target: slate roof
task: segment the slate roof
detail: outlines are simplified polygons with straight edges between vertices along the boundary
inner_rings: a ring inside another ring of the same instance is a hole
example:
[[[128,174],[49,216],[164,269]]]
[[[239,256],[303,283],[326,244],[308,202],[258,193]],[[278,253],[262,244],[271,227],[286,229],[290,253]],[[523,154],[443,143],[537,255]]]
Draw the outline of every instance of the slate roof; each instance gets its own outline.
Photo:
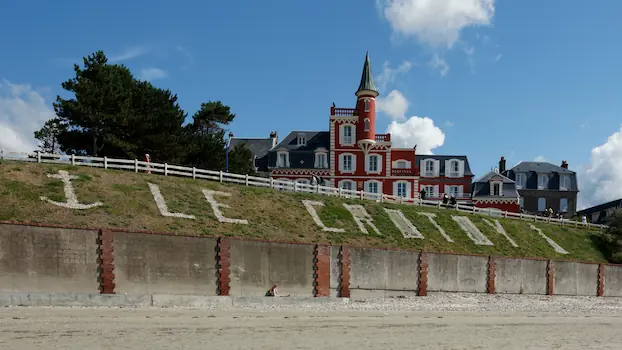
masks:
[[[378,92],[374,83],[371,69],[371,65],[368,52],[367,52],[360,83],[357,92],[365,90],[374,91]]]
[[[547,162],[522,161],[502,174],[515,181],[516,177],[516,173],[526,173],[526,185],[520,190],[529,190],[538,189],[538,174],[549,174],[548,190],[559,190],[560,174],[570,175],[570,191],[578,191],[578,186],[576,172],[564,168]]]
[[[562,174],[576,174],[575,172],[553,164],[546,162],[522,161],[515,166],[509,170],[516,172],[527,172],[532,171],[538,173],[549,173],[556,172]]]
[[[269,152],[268,161],[269,167],[275,167],[277,163],[277,152],[281,149],[287,149],[289,152],[290,168],[305,168],[303,169],[313,168],[315,161],[315,150],[319,148],[324,148],[328,151],[330,147],[330,133],[327,131],[292,131],[275,147]],[[298,135],[302,133],[306,135],[306,145],[298,146],[297,141]],[[330,164],[330,151],[327,155],[328,159],[328,164]]]
[[[440,173],[441,175],[445,174],[445,161],[451,159],[456,159],[464,161],[464,176],[471,176],[475,175],[471,171],[467,156],[443,155],[416,155],[415,160],[417,166],[421,166],[421,161],[427,159],[434,159],[440,161]]]
[[[609,209],[621,207],[622,205],[622,199],[618,199],[616,200],[615,200],[598,205],[592,207],[586,208],[577,212],[578,214],[583,215],[590,215],[590,214],[602,211]]]
[[[472,197],[491,196],[489,180],[490,180],[494,177],[502,177],[503,188],[501,197],[515,198],[519,197],[515,182],[507,177],[493,170],[487,173],[473,182],[472,187]]]
[[[233,149],[235,146],[243,143],[247,144],[252,153],[258,158],[261,158],[268,154],[268,153],[272,147],[272,138],[239,138],[233,137],[230,141],[230,145],[229,150]]]

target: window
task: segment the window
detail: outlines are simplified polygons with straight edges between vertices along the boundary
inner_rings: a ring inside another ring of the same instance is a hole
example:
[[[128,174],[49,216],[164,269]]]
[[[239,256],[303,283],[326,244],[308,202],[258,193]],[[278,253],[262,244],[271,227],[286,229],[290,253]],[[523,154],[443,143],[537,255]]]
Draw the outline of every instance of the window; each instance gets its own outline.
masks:
[[[515,177],[516,181],[516,187],[519,189],[525,187],[526,179],[526,174],[522,173],[516,173]]]
[[[428,177],[433,177],[435,173],[434,162],[434,160],[426,160],[425,164],[425,168],[424,175]]]
[[[306,135],[304,134],[298,134],[297,139],[297,144],[298,146],[302,146],[306,145]]]
[[[315,154],[315,162],[314,167],[317,168],[328,168],[327,154],[322,152],[319,152]]]
[[[538,200],[538,210],[539,212],[543,212],[546,208],[546,198],[542,197],[539,197]]]
[[[374,193],[379,193],[378,188],[378,182],[373,181],[369,181],[367,184],[367,192]]]
[[[450,163],[449,176],[452,177],[458,177],[460,176],[459,161],[455,160],[451,160]]]
[[[350,154],[346,154],[342,155],[342,166],[341,171],[354,171],[353,162],[353,156]]]
[[[426,193],[427,198],[436,197],[438,196],[434,193],[434,186],[431,186],[427,185],[429,186],[424,186],[424,189]]]
[[[289,154],[286,152],[279,152],[278,155],[278,160],[277,167],[289,167]]]
[[[367,171],[370,172],[379,172],[380,170],[380,156],[378,155],[373,155],[373,154],[367,156],[367,160],[368,162],[367,167]]]
[[[406,161],[402,160],[396,162],[396,168],[399,169],[407,169],[408,167],[408,163]]]
[[[570,176],[566,175],[560,175],[560,180],[559,189],[562,190],[569,190],[570,188]]]
[[[495,196],[500,196],[501,194],[501,184],[499,183],[494,183],[493,186],[493,191],[492,195]]]
[[[457,198],[459,197],[459,186],[455,186],[456,185],[452,186],[448,186],[448,193],[446,193],[450,196],[453,196]]]
[[[344,180],[340,182],[340,188],[345,189],[343,190],[348,190],[352,191],[354,188],[353,182],[349,180]]]
[[[566,198],[560,198],[559,212],[565,213],[568,212],[568,199]]]
[[[548,175],[546,174],[538,174],[538,189],[547,189],[548,187]]]
[[[370,122],[369,118],[365,118],[364,121],[364,131],[369,131],[370,129]]]
[[[519,197],[519,204],[520,208],[524,208],[524,199],[523,197]]]
[[[370,101],[369,99],[365,99],[364,102],[364,110],[365,112],[369,112],[370,110]]]
[[[350,145],[354,143],[353,138],[353,127],[350,125],[345,125],[347,126],[343,126],[342,133],[343,135],[342,144]]]
[[[397,185],[397,196],[400,197],[406,198],[409,197],[407,191],[407,184],[404,182],[399,182]]]

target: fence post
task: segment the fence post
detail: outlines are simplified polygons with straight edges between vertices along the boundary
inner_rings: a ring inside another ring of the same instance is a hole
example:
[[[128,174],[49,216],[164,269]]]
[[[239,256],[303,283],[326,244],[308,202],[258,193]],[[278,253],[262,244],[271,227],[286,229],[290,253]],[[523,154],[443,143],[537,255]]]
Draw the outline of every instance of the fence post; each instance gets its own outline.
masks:
[[[40,151],[36,151],[37,153],[37,163],[41,163],[41,153]]]
[[[298,190],[298,186],[297,188],[298,184],[295,180],[294,182],[294,192],[297,192]]]
[[[164,176],[168,176],[168,164],[166,163],[164,163]]]
[[[341,197],[342,195],[342,188],[338,188],[338,196]]]
[[[363,200],[364,198],[364,193],[365,193],[362,189],[360,192],[360,199]]]
[[[504,212],[504,218],[507,218],[508,214],[507,210],[505,211]]]
[[[107,157],[104,157],[104,169],[108,169],[108,161]],[[72,166],[74,162],[73,154],[72,157]]]
[[[476,212],[476,207],[474,204],[472,208],[472,213],[475,214]]]
[[[223,176],[224,178],[223,171],[219,171],[219,182],[222,183],[223,181]]]
[[[196,167],[192,167],[192,178],[195,179],[196,179]]]
[[[248,186],[249,184],[249,177],[247,173],[245,176],[245,186]]]
[[[135,173],[138,173],[138,161],[136,158],[134,161],[134,167]]]
[[[270,188],[274,188],[274,180],[271,176],[269,179]]]
[[[75,166],[75,155],[73,154],[71,154],[71,164]]]

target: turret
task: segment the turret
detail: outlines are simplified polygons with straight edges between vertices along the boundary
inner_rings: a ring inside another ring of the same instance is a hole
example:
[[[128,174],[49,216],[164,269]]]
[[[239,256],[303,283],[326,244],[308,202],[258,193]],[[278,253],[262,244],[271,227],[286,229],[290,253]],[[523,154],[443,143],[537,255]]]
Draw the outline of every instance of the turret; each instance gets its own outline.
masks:
[[[357,130],[357,136],[359,147],[365,151],[367,151],[372,148],[375,143],[376,98],[379,94],[375,86],[373,79],[369,55],[367,52],[360,83],[360,84],[355,94],[357,97],[357,104],[356,108],[359,120]]]

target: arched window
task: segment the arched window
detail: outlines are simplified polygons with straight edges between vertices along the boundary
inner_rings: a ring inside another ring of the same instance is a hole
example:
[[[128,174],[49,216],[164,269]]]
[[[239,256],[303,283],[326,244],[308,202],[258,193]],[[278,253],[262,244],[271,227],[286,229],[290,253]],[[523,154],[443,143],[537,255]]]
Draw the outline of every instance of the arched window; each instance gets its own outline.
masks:
[[[366,132],[370,130],[370,120],[369,118],[365,118],[364,121],[364,131],[366,131]]]
[[[364,102],[364,110],[365,112],[369,112],[370,110],[370,101],[369,99],[365,99]]]

